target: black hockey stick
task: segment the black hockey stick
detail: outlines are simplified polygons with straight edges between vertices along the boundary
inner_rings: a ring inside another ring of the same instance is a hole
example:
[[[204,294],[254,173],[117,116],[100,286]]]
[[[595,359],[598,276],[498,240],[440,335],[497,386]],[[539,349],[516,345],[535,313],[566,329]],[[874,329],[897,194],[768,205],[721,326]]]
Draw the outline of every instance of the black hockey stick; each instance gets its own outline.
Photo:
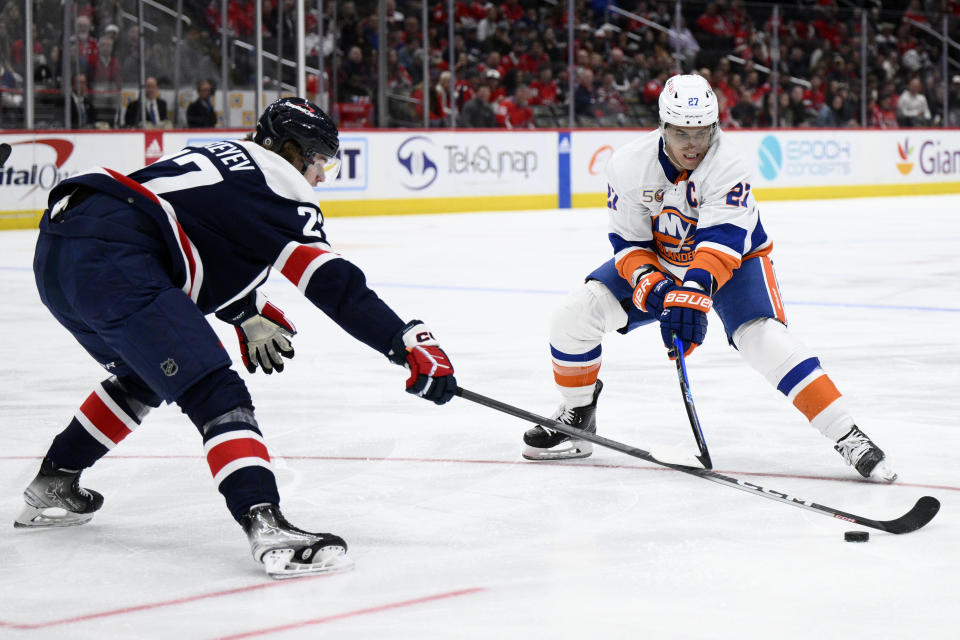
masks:
[[[700,454],[697,458],[706,470],[713,469],[712,463],[696,411],[685,366],[685,359],[682,342],[675,334],[672,334],[674,354],[681,393],[686,411]]]
[[[662,466],[786,504],[795,506],[852,523],[895,534],[909,533],[926,525],[939,512],[940,502],[932,496],[922,496],[907,513],[895,519],[883,521],[874,520],[835,509],[748,482],[711,470],[675,464],[659,460],[650,452],[614,441],[596,434],[575,428],[552,419],[543,417],[465,389],[459,386],[456,395],[476,403],[533,423],[545,426],[568,435]]]
[[[11,145],[7,143],[0,143],[0,168],[2,168],[9,157],[12,151]]]

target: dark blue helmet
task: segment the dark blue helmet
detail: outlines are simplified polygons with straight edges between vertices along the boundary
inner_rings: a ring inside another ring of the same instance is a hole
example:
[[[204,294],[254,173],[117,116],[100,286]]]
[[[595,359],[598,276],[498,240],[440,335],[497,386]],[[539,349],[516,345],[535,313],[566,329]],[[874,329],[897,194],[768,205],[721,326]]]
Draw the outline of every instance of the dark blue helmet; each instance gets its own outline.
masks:
[[[295,97],[277,99],[266,108],[258,121],[254,141],[267,149],[278,152],[286,141],[295,141],[299,146],[305,162],[310,164],[314,155],[320,153],[328,159],[334,159],[339,148],[339,137],[337,128],[330,117],[317,106],[306,99]]]

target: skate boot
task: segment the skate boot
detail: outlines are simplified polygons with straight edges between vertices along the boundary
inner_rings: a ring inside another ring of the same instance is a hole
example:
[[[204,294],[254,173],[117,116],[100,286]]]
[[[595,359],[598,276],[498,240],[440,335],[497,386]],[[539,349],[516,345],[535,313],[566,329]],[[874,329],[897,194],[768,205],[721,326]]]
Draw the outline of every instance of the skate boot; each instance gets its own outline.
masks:
[[[525,445],[522,455],[527,460],[553,460],[581,458],[591,456],[593,448],[590,442],[572,437],[544,426],[538,425],[526,431],[523,438]],[[591,403],[583,407],[568,408],[562,403],[552,418],[564,424],[596,434],[596,417],[597,401],[603,385],[599,379],[596,383]]]
[[[276,579],[281,579],[316,573],[330,573],[344,571],[354,568],[352,560],[346,556],[347,544],[341,537],[327,533],[311,533],[295,527],[287,522],[276,504],[263,504],[252,507],[241,519],[241,525],[248,538],[254,559],[263,564],[267,574]]]
[[[842,456],[847,464],[853,466],[861,476],[886,482],[894,482],[898,475],[887,466],[884,452],[867,437],[855,424],[849,432],[837,441],[835,448]]]
[[[58,468],[48,459],[44,459],[39,472],[24,492],[23,496],[26,504],[14,523],[14,527],[21,528],[63,527],[83,524],[91,520],[94,514],[103,504],[103,496],[97,492],[79,487],[79,477],[81,472]]]

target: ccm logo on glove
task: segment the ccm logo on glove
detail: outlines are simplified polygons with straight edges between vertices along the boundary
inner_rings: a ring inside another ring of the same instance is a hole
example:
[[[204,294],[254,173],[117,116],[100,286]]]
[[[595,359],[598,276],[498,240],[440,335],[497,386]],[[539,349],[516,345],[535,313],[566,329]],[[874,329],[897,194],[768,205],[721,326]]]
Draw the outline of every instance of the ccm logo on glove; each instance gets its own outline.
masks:
[[[394,337],[388,357],[394,363],[409,367],[411,374],[406,383],[406,391],[438,404],[444,404],[452,398],[457,387],[452,364],[446,354],[440,347],[433,335],[420,320],[412,320]]]

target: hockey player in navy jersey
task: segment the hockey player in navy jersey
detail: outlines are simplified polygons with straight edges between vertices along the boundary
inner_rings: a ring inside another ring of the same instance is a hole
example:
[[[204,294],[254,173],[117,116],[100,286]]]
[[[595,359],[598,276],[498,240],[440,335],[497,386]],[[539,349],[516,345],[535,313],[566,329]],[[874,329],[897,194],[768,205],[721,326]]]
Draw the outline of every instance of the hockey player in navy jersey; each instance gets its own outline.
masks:
[[[599,378],[602,336],[615,330],[625,334],[642,325],[658,322],[665,346],[671,347],[676,334],[688,355],[705,339],[708,310],[717,311],[729,341],[750,365],[786,396],[817,430],[832,441],[844,460],[862,476],[890,482],[896,479],[881,450],[857,427],[845,401],[814,355],[789,332],[770,256],[772,243],[764,231],[744,163],[718,128],[718,101],[708,82],[700,76],[682,75],[669,78],[659,98],[660,127],[616,151],[607,165],[609,228],[614,257],[587,276],[585,283],[570,294],[555,314],[549,334],[554,378],[564,400],[554,417],[563,423],[595,433],[597,400],[603,386]],[[592,444],[539,425],[525,432],[523,457],[533,460],[569,459],[590,456]]]
[[[343,570],[352,566],[344,539],[332,534],[307,532],[290,525],[280,512],[278,491],[267,448],[254,415],[252,399],[204,315],[213,314],[236,327],[244,364],[249,370],[282,371],[284,357],[292,357],[293,325],[257,291],[273,268],[290,280],[305,296],[348,333],[410,371],[406,390],[440,405],[449,401],[457,387],[451,362],[421,320],[405,322],[366,285],[363,271],[333,251],[326,237],[314,187],[335,174],[339,144],[337,126],[316,105],[299,98],[282,98],[266,108],[251,139],[216,142],[183,150],[126,176],[101,167],[65,180],[53,190],[40,225],[34,268],[42,302],[111,375],[96,387],[46,453],[38,474],[24,492],[25,505],[15,527],[71,526],[88,522],[103,503],[102,495],[79,485],[79,476],[138,427],[151,408],[175,401],[200,432],[210,472],[230,511],[246,533],[255,559],[274,577]]]

